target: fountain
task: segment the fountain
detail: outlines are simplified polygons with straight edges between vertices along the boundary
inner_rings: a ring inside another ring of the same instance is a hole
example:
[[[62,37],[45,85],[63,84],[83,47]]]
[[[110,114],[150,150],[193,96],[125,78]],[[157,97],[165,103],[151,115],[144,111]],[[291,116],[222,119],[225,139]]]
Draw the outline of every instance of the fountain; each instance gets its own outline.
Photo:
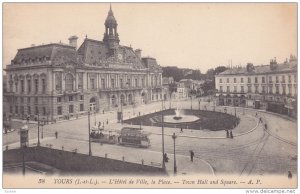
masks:
[[[173,117],[175,120],[179,120],[182,119],[182,116],[180,116],[180,110],[178,109],[178,105],[177,108],[175,111],[175,116]]]

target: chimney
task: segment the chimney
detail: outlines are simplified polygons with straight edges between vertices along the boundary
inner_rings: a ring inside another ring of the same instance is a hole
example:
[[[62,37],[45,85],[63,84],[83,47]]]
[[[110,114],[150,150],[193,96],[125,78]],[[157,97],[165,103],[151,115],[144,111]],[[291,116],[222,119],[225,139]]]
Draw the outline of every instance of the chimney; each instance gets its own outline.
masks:
[[[68,40],[69,40],[69,45],[75,47],[76,50],[77,48],[77,41],[78,37],[74,35],[75,36],[71,36]]]
[[[141,51],[143,50],[139,49],[137,49],[134,51],[138,58],[141,60]]]

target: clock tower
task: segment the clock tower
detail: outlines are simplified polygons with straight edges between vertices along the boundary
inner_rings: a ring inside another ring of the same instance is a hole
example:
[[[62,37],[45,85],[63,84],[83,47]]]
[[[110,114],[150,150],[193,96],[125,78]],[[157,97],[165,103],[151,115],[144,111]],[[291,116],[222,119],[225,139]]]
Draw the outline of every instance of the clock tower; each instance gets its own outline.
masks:
[[[118,25],[113,13],[111,6],[110,4],[110,9],[108,13],[108,15],[105,21],[105,31],[104,35],[103,42],[106,43],[109,49],[109,56],[115,56],[119,45],[120,39],[119,41],[119,36],[117,32],[117,25]]]

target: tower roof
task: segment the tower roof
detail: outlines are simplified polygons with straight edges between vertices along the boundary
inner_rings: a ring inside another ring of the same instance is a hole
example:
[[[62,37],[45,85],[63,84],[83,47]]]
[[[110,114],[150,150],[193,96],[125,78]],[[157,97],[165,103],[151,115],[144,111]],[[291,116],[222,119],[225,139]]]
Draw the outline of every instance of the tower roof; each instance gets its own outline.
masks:
[[[105,21],[105,25],[117,25],[117,22],[115,18],[112,10],[111,6],[110,4],[110,9],[108,13],[108,15]]]

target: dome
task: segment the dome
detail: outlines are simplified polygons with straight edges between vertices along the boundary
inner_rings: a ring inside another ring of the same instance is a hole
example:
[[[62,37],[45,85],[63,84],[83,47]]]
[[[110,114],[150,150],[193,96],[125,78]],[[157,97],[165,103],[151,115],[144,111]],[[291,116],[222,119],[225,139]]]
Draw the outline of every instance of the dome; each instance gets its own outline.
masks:
[[[108,15],[105,21],[105,25],[112,25],[116,26],[117,24],[117,22],[114,16],[110,5],[110,11],[109,9]]]

